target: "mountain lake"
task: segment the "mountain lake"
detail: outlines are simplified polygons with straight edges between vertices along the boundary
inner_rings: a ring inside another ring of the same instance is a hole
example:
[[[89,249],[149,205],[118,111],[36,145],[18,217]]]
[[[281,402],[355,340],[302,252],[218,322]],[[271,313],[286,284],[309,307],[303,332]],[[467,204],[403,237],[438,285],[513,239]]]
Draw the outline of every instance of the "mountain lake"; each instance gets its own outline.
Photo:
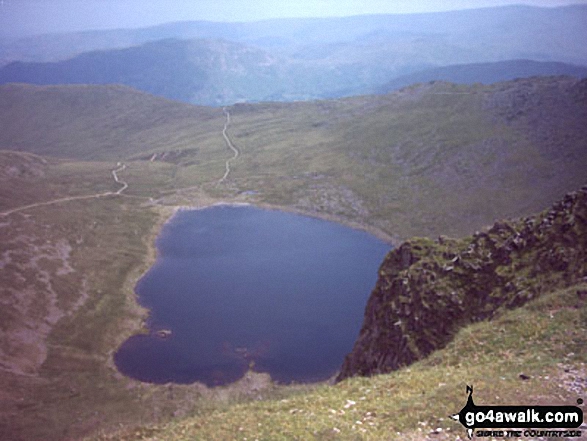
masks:
[[[391,246],[368,233],[331,222],[295,214],[246,206],[219,205],[203,209],[179,211],[163,228],[156,241],[158,256],[155,263],[136,285],[139,303],[150,310],[148,325],[151,333],[132,336],[121,345],[113,358],[118,368],[125,375],[145,382],[160,383],[190,383],[198,381],[212,387],[237,381],[249,369],[270,374],[273,380],[282,383],[323,381],[334,375],[340,367],[344,357],[351,349],[360,329],[367,300],[376,282],[378,269]]]

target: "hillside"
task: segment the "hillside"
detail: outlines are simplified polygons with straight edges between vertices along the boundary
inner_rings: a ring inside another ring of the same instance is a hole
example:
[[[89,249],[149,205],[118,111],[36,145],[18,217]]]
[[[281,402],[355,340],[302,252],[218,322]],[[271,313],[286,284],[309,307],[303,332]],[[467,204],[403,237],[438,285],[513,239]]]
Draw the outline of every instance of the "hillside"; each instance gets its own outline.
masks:
[[[335,98],[370,93],[398,76],[447,65],[496,62],[517,59],[525,59],[587,65],[587,51],[582,43],[587,37],[587,6],[544,8],[510,6],[438,13],[360,16],[335,18],[269,20],[250,23],[224,23],[196,22],[174,23],[146,29],[102,31],[29,37],[0,48],[0,83],[27,82],[35,84],[120,83],[165,97],[202,105],[227,105],[242,101],[290,101]]]
[[[232,121],[231,136],[242,152],[241,161],[235,164],[232,181],[240,190],[257,192],[256,200],[273,204],[290,206],[315,214],[328,213],[377,227],[399,238],[421,235],[432,237],[442,234],[461,236],[493,222],[498,212],[501,217],[523,216],[538,210],[585,182],[587,166],[584,122],[587,117],[586,80],[544,78],[496,84],[491,86],[456,86],[444,83],[417,86],[380,97],[369,96],[335,101],[290,104],[236,105],[231,109]]]
[[[554,62],[543,62],[528,60],[508,60],[494,63],[477,63],[461,65],[445,66],[421,71],[397,77],[385,85],[377,89],[377,93],[388,93],[416,83],[423,83],[433,81],[444,81],[459,84],[471,84],[478,83],[489,84],[523,78],[538,76],[570,76],[581,79],[587,77],[587,67]]]
[[[568,194],[550,209],[537,216],[511,222],[498,222],[486,231],[474,233],[473,237],[455,240],[442,237],[435,241],[427,239],[411,239],[389,253],[380,268],[377,284],[367,304],[363,325],[352,352],[345,359],[337,381],[356,375],[366,376],[389,372],[411,364],[446,346],[460,329],[470,324],[495,317],[504,309],[516,308],[545,293],[587,281],[587,186],[579,191]]]
[[[194,148],[193,144],[202,134],[213,130],[222,125],[223,117],[221,110],[186,105],[156,97],[122,86],[104,86],[34,87],[15,84],[0,86],[0,149],[25,151],[43,155],[84,159],[107,159],[112,160],[126,158],[134,154],[148,155],[149,151],[164,148],[172,150]]]
[[[253,203],[274,205],[373,227],[399,239],[417,235],[433,237],[443,233],[461,237],[501,217],[524,216],[538,210],[585,182],[587,166],[585,124],[587,117],[586,82],[568,78],[545,78],[515,81],[487,86],[457,86],[445,83],[421,85],[386,95],[303,103],[239,104],[229,108],[231,119],[227,133],[240,152],[238,160],[232,162],[230,179],[218,186],[231,153],[222,136],[225,117],[220,109],[196,107],[157,98],[125,88],[108,86],[45,86],[8,85],[0,87],[0,126],[8,128],[0,132],[0,148],[81,160],[138,161],[127,173],[142,167],[140,163],[151,160],[167,190],[197,186],[215,197],[241,197]],[[132,186],[128,193],[151,197],[153,188]]]

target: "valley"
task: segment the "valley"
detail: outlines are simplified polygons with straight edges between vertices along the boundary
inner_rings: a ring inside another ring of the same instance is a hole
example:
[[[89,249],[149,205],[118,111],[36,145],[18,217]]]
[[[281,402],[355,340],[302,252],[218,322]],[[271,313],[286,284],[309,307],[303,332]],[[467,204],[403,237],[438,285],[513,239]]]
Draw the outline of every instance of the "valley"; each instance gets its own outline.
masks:
[[[0,100],[12,110],[0,113],[1,126],[22,128],[0,136],[4,146],[14,148],[0,153],[3,254],[3,321],[2,366],[3,406],[0,432],[16,439],[59,439],[113,431],[116,427],[160,423],[185,415],[209,415],[230,405],[259,399],[308,400],[312,393],[329,396],[322,385],[277,386],[261,374],[250,373],[234,385],[210,390],[204,386],[148,385],[121,376],[112,365],[111,355],[125,339],[142,328],[148,312],[137,306],[133,286],[154,260],[153,240],[163,222],[180,206],[206,206],[219,202],[242,202],[330,219],[371,232],[397,245],[407,237],[449,235],[461,237],[492,224],[497,219],[526,216],[539,211],[586,181],[587,162],[584,133],[586,82],[567,78],[526,79],[489,86],[457,86],[446,82],[412,86],[388,95],[303,103],[239,104],[223,109],[191,107],[116,86],[1,86]],[[359,378],[334,389],[332,399],[355,400],[347,391],[368,387]],[[35,107],[27,105],[34,95]]]

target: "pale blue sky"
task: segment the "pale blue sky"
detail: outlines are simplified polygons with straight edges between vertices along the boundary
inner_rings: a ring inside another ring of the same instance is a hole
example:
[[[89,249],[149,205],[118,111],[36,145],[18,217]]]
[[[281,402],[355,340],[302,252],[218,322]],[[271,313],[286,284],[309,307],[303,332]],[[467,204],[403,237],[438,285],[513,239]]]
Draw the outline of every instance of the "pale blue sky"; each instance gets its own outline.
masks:
[[[20,35],[64,31],[140,27],[181,20],[246,21],[286,17],[318,17],[389,13],[405,13],[439,11],[513,4],[524,4],[548,7],[572,4],[587,4],[587,0],[298,0],[294,1],[282,0],[106,0],[0,0],[0,35]]]

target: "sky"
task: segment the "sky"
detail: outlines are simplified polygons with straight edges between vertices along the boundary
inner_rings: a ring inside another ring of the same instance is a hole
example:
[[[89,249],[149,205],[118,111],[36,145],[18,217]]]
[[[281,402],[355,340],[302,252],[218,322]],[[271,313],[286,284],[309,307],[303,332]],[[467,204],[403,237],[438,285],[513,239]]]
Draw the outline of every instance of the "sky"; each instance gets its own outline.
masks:
[[[167,22],[189,20],[234,21],[252,21],[272,18],[344,16],[366,14],[395,13],[414,13],[465,9],[513,4],[524,4],[545,7],[563,6],[570,4],[587,4],[587,0],[297,0],[293,1],[289,0],[0,0],[0,37],[15,37],[36,34],[85,30],[145,27]]]

